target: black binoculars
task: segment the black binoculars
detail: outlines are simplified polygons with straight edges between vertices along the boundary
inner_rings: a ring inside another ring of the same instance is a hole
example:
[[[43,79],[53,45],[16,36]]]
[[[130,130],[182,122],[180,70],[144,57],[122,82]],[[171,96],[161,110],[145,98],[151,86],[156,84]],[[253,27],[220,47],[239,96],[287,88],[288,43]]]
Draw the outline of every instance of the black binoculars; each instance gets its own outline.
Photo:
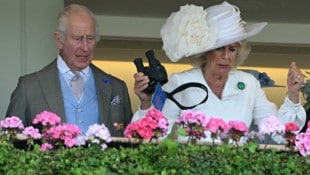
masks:
[[[143,72],[144,74],[145,75],[149,77],[150,81],[148,86],[144,91],[145,93],[152,94],[154,91],[158,82],[159,83],[162,85],[165,84],[168,80],[167,73],[165,67],[162,65],[161,64],[159,60],[155,58],[153,50],[148,50],[145,54],[148,60],[149,66],[144,67],[142,58],[136,58],[134,61],[134,63],[136,67],[138,72]]]

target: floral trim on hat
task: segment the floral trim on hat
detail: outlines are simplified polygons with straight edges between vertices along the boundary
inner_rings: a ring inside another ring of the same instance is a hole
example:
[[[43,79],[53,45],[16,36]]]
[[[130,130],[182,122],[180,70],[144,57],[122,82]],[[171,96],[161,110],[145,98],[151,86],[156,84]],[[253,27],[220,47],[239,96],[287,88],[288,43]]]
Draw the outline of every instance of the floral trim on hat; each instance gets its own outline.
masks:
[[[161,30],[161,35],[163,42],[163,49],[165,50],[166,54],[171,60],[171,61],[175,62],[186,56],[186,57],[191,55],[194,53],[198,53],[205,49],[209,48],[213,46],[216,40],[217,32],[216,28],[216,24],[212,24],[211,25],[212,21],[206,19],[207,13],[202,6],[188,5],[188,4],[180,7],[180,11],[171,14],[171,15],[163,26]]]

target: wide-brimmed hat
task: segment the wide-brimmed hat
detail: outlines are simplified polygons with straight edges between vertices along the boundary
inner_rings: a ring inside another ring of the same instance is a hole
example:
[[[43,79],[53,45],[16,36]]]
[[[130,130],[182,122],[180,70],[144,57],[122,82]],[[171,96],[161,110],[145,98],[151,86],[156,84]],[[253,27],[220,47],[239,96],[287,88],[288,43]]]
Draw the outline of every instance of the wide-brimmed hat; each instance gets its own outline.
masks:
[[[182,58],[199,54],[230,44],[244,40],[255,35],[261,31],[267,24],[266,22],[259,23],[248,25],[241,19],[238,7],[232,5],[225,1],[218,5],[211,6],[204,10],[203,6],[189,5],[180,6],[180,10],[171,14],[162,27],[160,31],[163,43],[163,49],[168,57],[174,62],[178,61]]]

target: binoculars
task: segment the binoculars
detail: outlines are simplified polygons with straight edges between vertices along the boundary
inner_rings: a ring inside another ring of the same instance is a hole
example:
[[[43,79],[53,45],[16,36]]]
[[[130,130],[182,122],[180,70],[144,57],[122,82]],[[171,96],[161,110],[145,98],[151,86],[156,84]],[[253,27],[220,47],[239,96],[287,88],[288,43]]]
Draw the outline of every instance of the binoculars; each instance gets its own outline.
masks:
[[[148,60],[149,66],[144,66],[142,58],[136,58],[134,61],[134,63],[136,67],[138,72],[142,72],[145,75],[149,77],[150,81],[147,88],[144,91],[145,93],[152,94],[155,90],[157,83],[161,83],[159,84],[161,85],[165,84],[168,80],[167,73],[165,67],[162,65],[161,64],[159,60],[155,58],[154,51],[152,50],[148,50],[145,54]]]

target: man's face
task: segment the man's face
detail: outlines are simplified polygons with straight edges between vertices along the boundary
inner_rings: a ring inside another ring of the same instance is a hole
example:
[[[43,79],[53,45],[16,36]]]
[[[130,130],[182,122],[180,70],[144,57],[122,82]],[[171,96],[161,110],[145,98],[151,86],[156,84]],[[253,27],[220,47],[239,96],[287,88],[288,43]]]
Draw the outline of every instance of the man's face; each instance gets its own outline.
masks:
[[[57,40],[57,45],[60,50],[60,54],[70,69],[75,70],[81,70],[88,66],[91,62],[95,51],[96,43],[96,29],[94,20],[89,15],[85,14],[81,14],[77,15],[73,14],[67,18],[67,26],[65,34],[63,36],[63,40]]]

